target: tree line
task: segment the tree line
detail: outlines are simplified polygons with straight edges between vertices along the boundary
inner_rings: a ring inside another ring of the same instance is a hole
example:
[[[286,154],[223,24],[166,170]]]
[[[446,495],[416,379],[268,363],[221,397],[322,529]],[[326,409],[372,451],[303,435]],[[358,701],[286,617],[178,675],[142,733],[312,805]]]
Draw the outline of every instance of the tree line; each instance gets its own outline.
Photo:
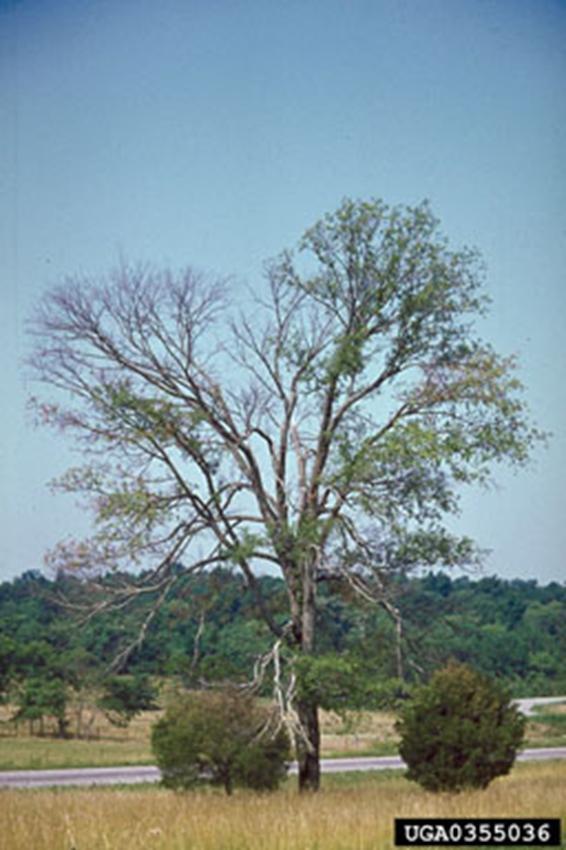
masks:
[[[52,580],[33,570],[0,586],[0,686],[3,699],[15,705],[19,716],[35,722],[39,729],[43,715],[57,718],[60,734],[66,734],[69,701],[87,704],[93,692],[112,721],[125,723],[137,710],[155,705],[156,694],[151,682],[172,678],[193,689],[226,682],[244,683],[253,677],[254,666],[269,650],[272,641],[253,594],[238,573],[221,567],[201,575],[190,575],[178,567],[182,575],[176,593],[161,604],[138,646],[139,630],[156,600],[147,594],[127,608],[81,619],[81,610],[91,604],[91,586],[64,574]],[[383,609],[348,596],[320,591],[316,645],[313,657],[296,662],[300,691],[327,708],[377,708],[405,696],[414,684],[427,680],[434,670],[451,661],[464,663],[499,680],[516,696],[559,694],[566,692],[566,588],[555,582],[542,587],[534,580],[459,577],[431,571],[420,577],[397,578],[392,592],[404,626],[401,650],[405,660],[403,681],[398,678],[395,624]],[[281,579],[266,575],[259,577],[261,592],[276,620],[285,620],[285,585]],[[108,592],[121,583],[120,573],[100,579]],[[88,732],[88,717],[85,713],[82,732]],[[271,682],[265,681],[263,693],[270,693]]]

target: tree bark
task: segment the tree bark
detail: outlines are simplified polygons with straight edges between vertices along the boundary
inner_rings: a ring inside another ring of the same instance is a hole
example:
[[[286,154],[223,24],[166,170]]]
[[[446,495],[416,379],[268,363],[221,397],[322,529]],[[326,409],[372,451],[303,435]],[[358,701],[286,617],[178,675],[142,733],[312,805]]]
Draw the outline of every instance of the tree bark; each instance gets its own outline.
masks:
[[[310,748],[304,743],[299,743],[297,754],[299,771],[298,776],[299,792],[316,791],[320,788],[320,734],[318,712],[318,706],[309,702],[301,701],[297,705],[300,723],[310,742]]]

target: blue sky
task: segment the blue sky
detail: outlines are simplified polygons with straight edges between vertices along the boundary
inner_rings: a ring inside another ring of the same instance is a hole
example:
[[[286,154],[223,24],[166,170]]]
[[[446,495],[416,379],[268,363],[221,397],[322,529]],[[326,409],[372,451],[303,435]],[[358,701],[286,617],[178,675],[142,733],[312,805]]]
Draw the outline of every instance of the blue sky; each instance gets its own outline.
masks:
[[[88,521],[68,497],[50,495],[47,482],[77,460],[63,439],[31,428],[25,398],[36,391],[22,367],[28,344],[23,324],[42,291],[70,272],[104,273],[122,255],[177,267],[187,264],[234,276],[234,286],[260,286],[262,262],[296,241],[304,229],[346,197],[381,197],[391,203],[414,203],[428,197],[453,245],[475,244],[485,258],[493,307],[483,332],[502,353],[518,353],[529,402],[540,426],[554,433],[547,451],[537,451],[532,469],[515,474],[500,470],[497,490],[466,494],[458,527],[492,550],[486,572],[545,581],[565,579],[566,382],[564,378],[566,299],[566,5],[562,0],[285,0],[161,0],[0,0],[0,347],[3,401],[0,422],[0,579],[42,566],[43,553],[64,536],[85,532]]]

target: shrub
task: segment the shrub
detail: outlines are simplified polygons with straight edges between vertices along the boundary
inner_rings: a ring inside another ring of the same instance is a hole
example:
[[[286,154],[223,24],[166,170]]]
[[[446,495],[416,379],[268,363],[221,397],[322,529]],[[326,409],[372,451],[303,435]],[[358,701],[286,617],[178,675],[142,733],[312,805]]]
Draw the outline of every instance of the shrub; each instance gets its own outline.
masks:
[[[169,705],[163,718],[154,725],[152,732],[152,746],[166,787],[181,789],[190,788],[203,781],[223,786],[228,794],[238,785],[259,790],[275,790],[286,775],[286,762],[290,757],[290,747],[286,732],[281,729],[275,734],[268,734],[269,712],[250,696],[233,689],[229,690],[192,693],[179,696]]]
[[[524,735],[525,719],[509,701],[509,694],[495,682],[463,665],[452,664],[433,675],[429,684],[416,690],[413,697],[401,711],[397,729],[401,736],[400,754],[408,766],[407,776],[430,791],[460,791],[466,788],[485,788],[495,777],[509,773]]]

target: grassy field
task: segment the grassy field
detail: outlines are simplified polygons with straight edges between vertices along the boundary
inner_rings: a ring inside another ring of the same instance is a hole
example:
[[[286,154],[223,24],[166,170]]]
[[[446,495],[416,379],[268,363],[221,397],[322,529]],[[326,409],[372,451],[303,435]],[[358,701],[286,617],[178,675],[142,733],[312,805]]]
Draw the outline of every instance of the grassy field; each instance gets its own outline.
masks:
[[[0,770],[17,769],[40,769],[74,767],[151,764],[154,760],[150,745],[150,728],[160,714],[154,712],[142,714],[134,719],[127,729],[113,727],[101,713],[97,714],[93,727],[94,737],[90,740],[67,739],[63,740],[51,737],[31,737],[26,726],[22,724],[18,730],[8,721],[9,709],[3,706],[0,715]],[[351,755],[382,755],[396,753],[398,741],[394,728],[395,716],[389,712],[357,712],[343,718],[330,712],[322,712],[322,757],[337,757]],[[566,746],[566,703],[542,708],[528,723],[526,746]]]
[[[3,707],[4,724],[0,726],[0,769],[45,769],[49,768],[148,764],[154,761],[150,745],[150,730],[160,713],[147,712],[135,718],[127,729],[113,727],[102,714],[98,712],[93,728],[95,735],[91,740],[80,740],[73,738],[63,740],[52,737],[42,737],[30,736],[27,726],[23,725],[16,731],[15,727],[7,721],[9,710]],[[395,716],[390,712],[361,712],[344,719],[333,713],[322,712],[322,756],[333,757],[351,754],[378,755],[396,752],[397,738],[394,729]]]
[[[10,715],[8,709],[3,707],[3,721],[0,725],[0,770],[15,769],[45,769],[52,768],[149,764],[154,761],[150,745],[150,729],[159,714],[147,712],[135,718],[128,728],[118,728],[109,723],[102,713],[98,713],[93,728],[94,738],[87,740],[72,738],[62,740],[51,736],[39,737],[30,735],[27,726],[22,725],[17,729],[5,719]]]
[[[540,706],[535,710],[535,714],[528,724],[527,733],[531,746],[566,746],[566,703],[560,703],[555,705]]]
[[[327,777],[319,794],[299,797],[290,781],[285,789],[269,796],[240,791],[229,798],[215,791],[180,794],[153,787],[121,789],[10,791],[0,792],[0,850],[169,850],[389,850],[393,845],[393,821],[397,817],[566,817],[566,768],[560,763],[518,765],[510,776],[496,780],[487,790],[456,795],[431,795],[397,774],[383,774]]]

